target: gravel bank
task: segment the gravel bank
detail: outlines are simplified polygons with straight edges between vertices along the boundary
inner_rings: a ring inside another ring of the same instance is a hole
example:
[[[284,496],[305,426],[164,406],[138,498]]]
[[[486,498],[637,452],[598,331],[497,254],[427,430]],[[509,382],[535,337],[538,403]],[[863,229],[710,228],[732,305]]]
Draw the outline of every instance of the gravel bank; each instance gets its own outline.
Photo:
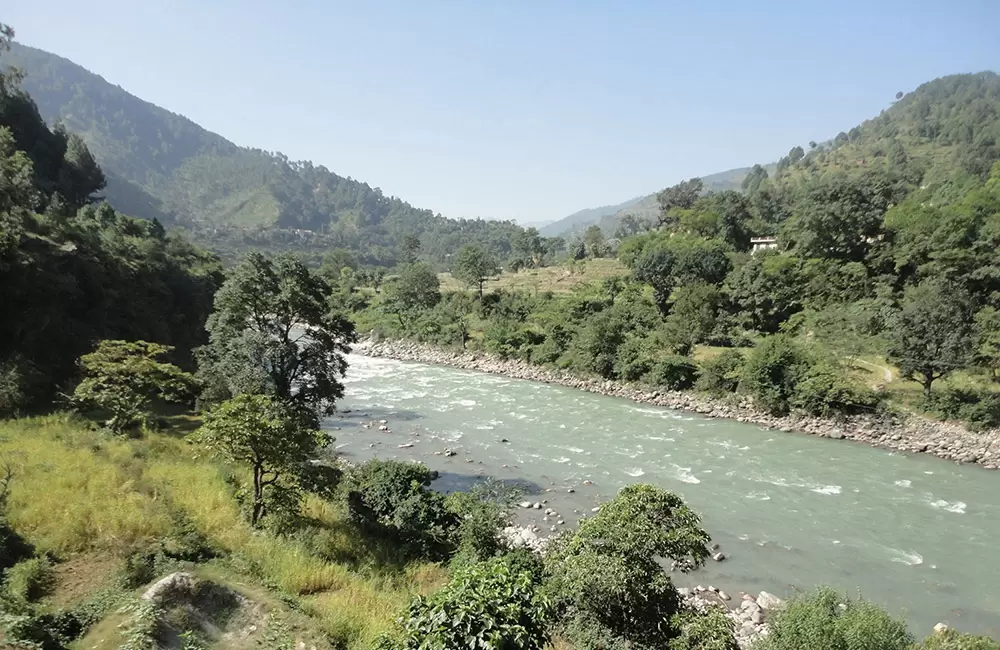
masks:
[[[794,415],[777,417],[755,409],[748,398],[717,399],[695,394],[661,390],[615,381],[590,378],[534,365],[520,360],[504,360],[486,354],[452,350],[405,341],[365,341],[355,346],[353,352],[363,355],[433,364],[502,375],[512,378],[555,384],[652,405],[697,413],[710,417],[731,419],[782,431],[799,432],[835,439],[850,440],[901,452],[925,453],[956,462],[977,464],[988,469],[1000,469],[1000,429],[974,433],[958,423],[942,422],[916,416],[853,416],[831,419]]]

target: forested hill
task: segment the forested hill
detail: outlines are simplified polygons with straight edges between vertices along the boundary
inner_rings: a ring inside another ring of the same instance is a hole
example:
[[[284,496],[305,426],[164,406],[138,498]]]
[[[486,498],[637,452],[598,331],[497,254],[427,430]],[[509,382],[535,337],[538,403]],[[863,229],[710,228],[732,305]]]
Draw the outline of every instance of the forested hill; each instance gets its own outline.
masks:
[[[228,256],[249,248],[291,248],[304,251],[341,247],[356,250],[365,263],[394,264],[399,244],[406,236],[418,236],[423,257],[439,261],[468,243],[482,244],[503,260],[509,255],[511,239],[522,230],[511,222],[448,219],[386,195],[381,190],[307,162],[291,161],[281,154],[240,147],[188,119],[140,99],[69,60],[35,48],[16,44],[2,59],[27,73],[21,85],[37,103],[40,113],[49,124],[62,123],[68,132],[80,134],[107,177],[106,198],[125,213],[185,228],[201,242]]]
[[[799,185],[804,178],[838,172],[858,176],[874,169],[889,169],[905,175],[907,180],[943,193],[941,200],[952,200],[961,194],[961,186],[970,180],[984,178],[1000,155],[1000,76],[994,72],[946,76],[923,84],[909,93],[897,93],[896,101],[879,115],[837,135],[823,145],[811,142],[805,147],[796,145],[777,164],[777,179],[788,185]]]

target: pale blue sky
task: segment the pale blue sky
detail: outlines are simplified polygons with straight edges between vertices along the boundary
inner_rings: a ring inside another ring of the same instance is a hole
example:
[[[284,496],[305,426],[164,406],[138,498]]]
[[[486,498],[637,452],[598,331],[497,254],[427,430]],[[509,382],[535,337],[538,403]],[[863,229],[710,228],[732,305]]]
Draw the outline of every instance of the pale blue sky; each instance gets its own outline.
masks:
[[[777,159],[794,145],[829,138],[888,107],[894,93],[947,73],[1000,70],[1000,0],[917,0],[606,2],[539,0],[418,0],[341,2],[328,0],[13,0],[0,9],[0,20],[14,26],[20,42],[62,54],[146,100],[182,114],[241,145],[281,151],[294,159],[307,159],[381,188],[385,192],[453,217],[513,218],[527,222],[559,218],[582,208],[623,201],[690,177]]]

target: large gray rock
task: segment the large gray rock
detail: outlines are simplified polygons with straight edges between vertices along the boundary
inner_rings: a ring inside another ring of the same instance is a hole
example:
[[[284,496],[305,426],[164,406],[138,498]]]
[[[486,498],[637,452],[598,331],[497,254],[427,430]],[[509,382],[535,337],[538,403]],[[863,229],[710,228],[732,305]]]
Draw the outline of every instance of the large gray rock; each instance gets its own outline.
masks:
[[[196,591],[198,584],[198,579],[192,574],[185,572],[176,572],[166,576],[155,583],[142,595],[142,599],[157,604],[175,600],[179,597],[192,595]]]
[[[778,597],[765,591],[761,591],[756,600],[759,606],[766,610],[773,610],[781,607],[784,603],[784,601]]]

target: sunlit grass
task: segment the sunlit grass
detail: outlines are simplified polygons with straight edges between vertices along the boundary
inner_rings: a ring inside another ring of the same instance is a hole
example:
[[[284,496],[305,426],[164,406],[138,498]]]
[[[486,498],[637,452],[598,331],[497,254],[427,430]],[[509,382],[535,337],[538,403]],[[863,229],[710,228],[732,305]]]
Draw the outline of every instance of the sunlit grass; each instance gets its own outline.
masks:
[[[488,292],[495,289],[516,290],[535,292],[551,291],[555,293],[569,293],[580,285],[598,283],[608,277],[627,274],[629,270],[614,258],[602,258],[562,264],[535,269],[526,269],[515,273],[505,272],[496,278],[485,282],[484,291]],[[469,289],[465,284],[448,273],[441,273],[440,277],[442,291],[456,291]]]
[[[431,591],[445,582],[445,570],[436,564],[402,561],[390,545],[373,543],[342,517],[338,505],[309,496],[302,513],[310,523],[306,529],[288,538],[252,529],[239,510],[228,475],[245,473],[242,468],[227,467],[206,457],[174,432],[146,432],[141,440],[115,440],[66,415],[0,422],[0,454],[15,467],[7,513],[12,525],[42,552],[65,554],[84,551],[118,556],[172,533],[180,519],[191,523],[207,540],[210,545],[268,585],[300,600],[304,611],[313,617],[315,626],[347,648],[368,648],[379,634],[388,630],[414,593]]]

